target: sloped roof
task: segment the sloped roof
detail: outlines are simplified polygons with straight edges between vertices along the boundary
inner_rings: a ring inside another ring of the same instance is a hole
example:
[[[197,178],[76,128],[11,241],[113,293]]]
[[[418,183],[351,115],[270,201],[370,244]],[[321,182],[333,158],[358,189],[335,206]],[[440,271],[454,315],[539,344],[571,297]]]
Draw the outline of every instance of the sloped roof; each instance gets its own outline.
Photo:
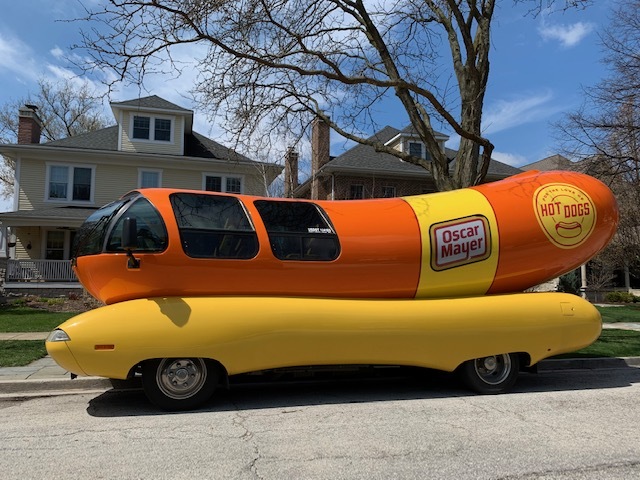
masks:
[[[520,168],[525,171],[534,170],[546,171],[553,170],[569,170],[574,168],[574,163],[565,157],[559,154],[554,155],[550,156],[543,159],[521,167]]]
[[[164,110],[171,110],[183,113],[192,113],[192,110],[184,108],[155,95],[119,102],[111,102],[112,107],[142,108]]]
[[[27,225],[31,224],[46,225],[64,225],[72,227],[81,225],[90,214],[97,210],[97,208],[69,206],[58,206],[54,207],[45,207],[32,210],[21,210],[17,211],[0,213],[0,221],[6,225],[18,226],[22,224]]]
[[[424,168],[401,160],[390,154],[378,152],[371,146],[359,144],[340,155],[336,156],[321,168],[322,171],[358,170],[364,173],[368,171],[400,175],[430,175]],[[521,170],[492,159],[489,167],[488,176],[510,176],[521,172]],[[398,135],[402,130],[387,126],[368,139],[375,140],[385,143]],[[458,152],[447,147],[444,152],[449,160],[453,160]]]
[[[52,147],[63,147],[67,148],[112,151],[118,151],[118,125],[75,136],[48,142],[40,145]],[[217,159],[256,163],[255,161],[196,132],[193,132],[189,134],[185,134],[185,144],[184,155],[188,157]]]

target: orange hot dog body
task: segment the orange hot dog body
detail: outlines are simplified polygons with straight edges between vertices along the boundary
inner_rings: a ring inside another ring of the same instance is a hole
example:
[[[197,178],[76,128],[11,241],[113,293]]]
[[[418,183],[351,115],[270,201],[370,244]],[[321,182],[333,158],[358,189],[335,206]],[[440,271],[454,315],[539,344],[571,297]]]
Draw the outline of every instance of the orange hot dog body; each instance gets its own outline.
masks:
[[[162,216],[169,239],[166,250],[159,253],[133,252],[140,261],[140,269],[127,268],[127,255],[120,253],[102,253],[77,257],[75,270],[81,282],[92,295],[108,304],[131,299],[158,296],[250,295],[361,298],[433,298],[491,294],[521,291],[578,267],[602,249],[615,233],[618,216],[615,199],[607,187],[593,177],[571,172],[530,172],[501,181],[456,191],[401,198],[346,201],[314,201],[327,215],[339,240],[340,252],[336,259],[329,261],[278,260],[271,251],[269,235],[254,203],[259,197],[238,195],[254,226],[259,245],[258,253],[251,259],[192,258],[185,254],[170,199],[173,193],[186,191],[171,189],[140,190]],[[217,193],[193,191],[200,195],[226,195]],[[299,202],[304,200],[268,199],[280,202]]]

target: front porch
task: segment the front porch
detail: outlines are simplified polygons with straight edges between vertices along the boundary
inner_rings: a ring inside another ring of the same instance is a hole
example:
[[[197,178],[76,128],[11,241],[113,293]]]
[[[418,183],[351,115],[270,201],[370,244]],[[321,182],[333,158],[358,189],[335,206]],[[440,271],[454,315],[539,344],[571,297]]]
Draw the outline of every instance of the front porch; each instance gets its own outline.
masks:
[[[38,259],[34,260],[28,259],[17,260],[13,259],[6,259],[4,282],[3,288],[6,293],[21,294],[32,294],[47,297],[65,295],[82,290],[82,286],[73,272],[70,260],[46,260]]]

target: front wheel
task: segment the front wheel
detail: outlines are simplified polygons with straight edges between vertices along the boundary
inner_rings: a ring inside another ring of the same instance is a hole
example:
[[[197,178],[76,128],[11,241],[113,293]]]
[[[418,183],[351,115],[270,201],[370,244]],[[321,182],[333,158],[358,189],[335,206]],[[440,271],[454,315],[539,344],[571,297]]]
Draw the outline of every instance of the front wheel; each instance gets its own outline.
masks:
[[[519,356],[516,354],[499,354],[475,359],[467,361],[460,366],[458,372],[463,383],[470,389],[483,394],[496,394],[505,392],[511,388],[516,382],[519,372]]]
[[[143,373],[142,380],[144,392],[151,402],[163,409],[171,411],[189,410],[198,407],[211,398],[218,382],[218,369],[212,364],[201,358],[166,358],[148,361],[143,366]]]

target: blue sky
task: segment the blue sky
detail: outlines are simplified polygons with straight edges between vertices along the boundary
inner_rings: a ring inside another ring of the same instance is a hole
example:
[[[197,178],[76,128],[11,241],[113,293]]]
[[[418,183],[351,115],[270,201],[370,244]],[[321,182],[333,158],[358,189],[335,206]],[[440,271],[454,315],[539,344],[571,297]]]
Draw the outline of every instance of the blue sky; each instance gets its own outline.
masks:
[[[496,10],[492,35],[491,70],[483,123],[485,133],[495,145],[495,158],[515,166],[531,163],[558,152],[551,124],[565,113],[579,106],[582,100],[581,89],[595,84],[606,75],[601,59],[598,32],[606,27],[613,0],[599,0],[587,10],[564,13],[545,13],[536,17],[526,16],[524,7],[514,7],[511,0],[501,0]],[[80,23],[69,23],[62,20],[83,16],[83,9],[77,0],[23,0],[19,2],[3,1],[0,19],[0,102],[4,103],[36,91],[38,77],[53,79],[75,75],[69,68],[68,58],[75,54],[69,47],[79,41]],[[193,108],[183,94],[191,87],[188,75],[176,80],[149,76],[142,95],[155,94],[188,108]],[[382,123],[401,128],[409,123],[401,108],[386,113]],[[216,139],[217,126],[208,124],[206,116],[196,110],[195,129]],[[118,101],[134,98],[140,94],[137,88],[123,86],[111,99]],[[346,144],[338,141],[332,147],[332,154],[339,154]],[[455,148],[457,139],[453,136],[448,146]],[[86,5],[99,0],[85,0]],[[90,78],[98,86],[97,79]]]

